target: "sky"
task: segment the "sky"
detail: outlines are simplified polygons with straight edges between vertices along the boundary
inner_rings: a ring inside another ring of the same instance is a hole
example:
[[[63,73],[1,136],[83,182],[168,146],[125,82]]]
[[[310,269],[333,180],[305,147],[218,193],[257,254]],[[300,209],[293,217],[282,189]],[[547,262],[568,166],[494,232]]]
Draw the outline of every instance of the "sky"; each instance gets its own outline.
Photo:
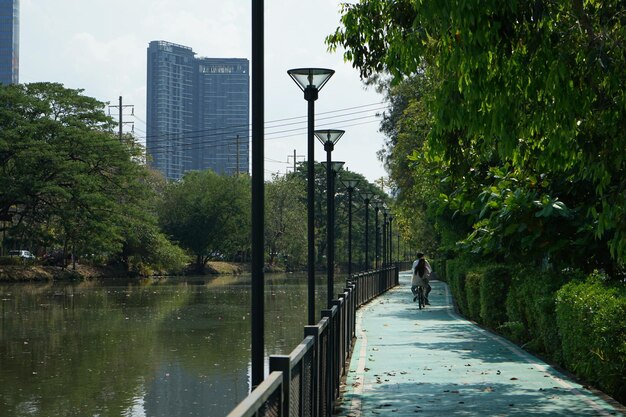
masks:
[[[84,89],[84,94],[115,106],[123,96],[123,105],[134,105],[134,116],[130,116],[130,108],[125,108],[124,122],[134,121],[134,133],[141,143],[145,139],[147,46],[151,40],[163,40],[191,47],[198,56],[221,58],[251,58],[251,0],[109,0],[105,2],[86,0],[20,0],[20,83],[45,81],[62,83],[67,88]],[[383,97],[371,88],[365,88],[357,70],[343,60],[342,51],[329,53],[323,40],[339,26],[341,4],[335,0],[265,0],[265,178],[293,169],[294,151],[299,162],[307,159],[306,103],[302,92],[287,74],[287,69],[307,67],[329,68],[337,71],[320,92],[315,105],[317,129],[341,129],[346,131],[332,153],[332,160],[345,161],[346,169],[362,174],[371,183],[387,175],[376,154],[384,144],[384,136],[379,130],[380,114],[386,109]],[[315,160],[326,161],[326,155],[321,144],[316,141]],[[117,116],[117,109],[111,109],[111,114]],[[124,125],[125,131],[130,130],[131,125]]]

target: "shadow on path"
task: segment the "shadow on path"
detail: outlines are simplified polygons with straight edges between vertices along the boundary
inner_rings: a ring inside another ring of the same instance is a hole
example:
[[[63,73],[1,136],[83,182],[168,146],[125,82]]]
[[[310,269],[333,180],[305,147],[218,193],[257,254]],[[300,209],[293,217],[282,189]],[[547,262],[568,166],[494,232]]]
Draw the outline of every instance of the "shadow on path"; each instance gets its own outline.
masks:
[[[360,309],[358,314],[357,340],[345,384],[342,403],[337,415],[354,417],[387,415],[394,416],[596,416],[626,415],[607,402],[508,341],[483,329],[460,317],[454,311],[452,301],[446,284],[435,281],[430,295],[431,305],[420,311],[413,302],[410,290],[410,274],[401,274],[400,285]]]

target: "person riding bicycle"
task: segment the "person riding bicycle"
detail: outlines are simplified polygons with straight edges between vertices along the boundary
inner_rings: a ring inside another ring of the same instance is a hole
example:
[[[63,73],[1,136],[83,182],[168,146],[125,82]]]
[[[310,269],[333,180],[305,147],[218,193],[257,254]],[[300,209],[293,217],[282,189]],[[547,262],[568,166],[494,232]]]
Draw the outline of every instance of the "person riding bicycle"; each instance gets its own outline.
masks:
[[[429,283],[429,279],[432,272],[432,268],[428,262],[424,257],[424,253],[418,253],[417,256],[418,259],[413,263],[412,269],[413,275],[412,274],[411,290],[414,296],[413,301],[416,301],[417,297],[417,289],[420,285],[424,290],[425,304],[430,305],[428,297],[431,290],[432,289]]]

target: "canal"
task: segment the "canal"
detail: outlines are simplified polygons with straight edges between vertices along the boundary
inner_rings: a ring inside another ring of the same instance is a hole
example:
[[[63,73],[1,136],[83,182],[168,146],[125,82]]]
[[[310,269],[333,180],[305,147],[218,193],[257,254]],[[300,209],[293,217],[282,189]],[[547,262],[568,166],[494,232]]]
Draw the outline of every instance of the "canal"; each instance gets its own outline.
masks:
[[[122,281],[64,283],[0,284],[0,416],[34,416],[43,417],[86,416],[165,417],[188,416],[223,417],[249,392],[250,347],[250,275],[239,276],[187,277],[128,282]],[[265,342],[267,355],[288,353],[303,339],[303,326],[307,324],[307,274],[265,274]],[[325,276],[316,283],[316,311],[326,307]]]

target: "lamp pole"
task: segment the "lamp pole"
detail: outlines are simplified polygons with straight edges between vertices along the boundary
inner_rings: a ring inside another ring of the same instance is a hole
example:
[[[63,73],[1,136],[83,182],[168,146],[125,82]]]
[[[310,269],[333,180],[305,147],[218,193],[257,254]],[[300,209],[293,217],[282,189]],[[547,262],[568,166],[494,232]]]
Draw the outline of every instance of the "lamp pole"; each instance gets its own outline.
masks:
[[[252,199],[251,206],[252,210],[251,255],[251,375],[251,383],[252,389],[261,384],[264,379],[264,250],[264,0],[252,1],[252,52],[251,57],[252,71],[251,86],[252,98],[251,102],[252,114],[252,185]]]
[[[334,226],[334,187],[334,177],[344,164],[344,162],[334,161],[327,161],[326,164],[327,175],[330,175],[327,179],[327,260],[327,301],[328,309],[331,309],[333,304],[334,286],[334,257],[335,253],[334,240],[335,227]]]
[[[380,254],[380,246],[379,235],[380,231],[379,229],[378,214],[381,208],[381,203],[377,200],[374,205],[375,215],[375,231],[376,235],[375,238],[375,269],[378,270],[380,265],[379,266]]]
[[[384,207],[383,212],[383,226],[382,239],[382,243],[383,251],[382,249],[383,257],[383,267],[386,267],[388,263],[387,254],[387,223],[388,209]]]
[[[362,195],[365,205],[365,267],[368,271],[370,267],[369,262],[369,236],[368,232],[369,226],[369,207],[370,201],[375,194],[372,192],[363,192]]]
[[[314,206],[314,182],[315,178],[314,165],[314,103],[318,97],[318,93],[334,73],[334,70],[319,68],[299,68],[289,70],[288,74],[300,88],[304,93],[304,98],[308,102],[308,106],[307,165],[307,228],[308,250],[307,264],[308,278],[308,325],[315,325],[315,259]]]
[[[392,225],[393,217],[390,213],[389,218],[389,232],[388,230],[389,236],[389,264],[392,265],[393,263],[393,240]]]
[[[328,296],[328,309],[332,308],[332,302],[334,291],[334,183],[333,172],[337,172],[343,166],[343,162],[331,162],[331,156],[334,146],[346,131],[340,130],[325,129],[327,130],[317,130],[313,133],[323,145],[327,156],[326,166],[327,184],[327,274]]]
[[[359,182],[359,179],[343,180],[342,183],[346,187],[348,194],[348,277],[351,278],[352,270],[352,199],[353,193],[355,189]]]

